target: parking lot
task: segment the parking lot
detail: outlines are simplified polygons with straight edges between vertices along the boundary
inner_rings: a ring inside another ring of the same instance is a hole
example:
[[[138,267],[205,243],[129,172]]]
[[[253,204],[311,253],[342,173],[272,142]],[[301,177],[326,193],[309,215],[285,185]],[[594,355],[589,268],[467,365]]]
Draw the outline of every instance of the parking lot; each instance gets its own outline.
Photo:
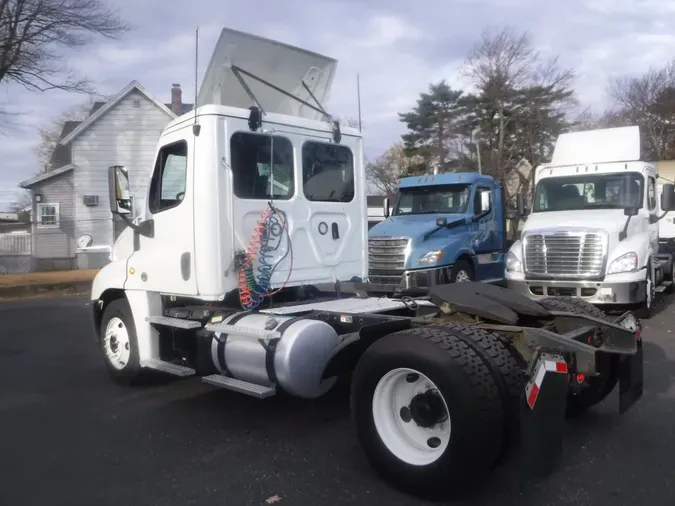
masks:
[[[341,387],[324,399],[308,402],[279,396],[262,401],[209,387],[195,378],[136,389],[120,388],[108,380],[90,329],[88,300],[79,297],[36,299],[0,303],[0,505],[7,506],[39,505],[233,505],[256,504],[303,505],[415,505],[424,503],[394,491],[375,476],[361,452],[350,423],[347,388]],[[553,476],[531,488],[519,489],[516,472],[507,464],[493,475],[482,491],[461,504],[492,505],[629,505],[671,506],[675,504],[675,390],[673,383],[675,367],[675,316],[668,300],[645,325],[645,396],[629,413],[619,417],[616,393],[586,416],[567,424],[563,462]]]

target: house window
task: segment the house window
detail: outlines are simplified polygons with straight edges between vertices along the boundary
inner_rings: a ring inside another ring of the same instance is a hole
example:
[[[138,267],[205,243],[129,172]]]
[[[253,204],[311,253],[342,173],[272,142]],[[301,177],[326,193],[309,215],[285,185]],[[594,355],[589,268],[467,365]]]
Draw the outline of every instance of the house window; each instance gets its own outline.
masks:
[[[59,204],[45,203],[39,203],[37,206],[37,222],[38,228],[58,228],[59,224]]]
[[[149,210],[154,214],[176,207],[183,201],[186,189],[187,161],[188,149],[186,141],[179,141],[162,147],[158,154],[152,179],[149,195]]]
[[[350,149],[344,146],[313,141],[306,141],[302,147],[304,196],[309,200],[316,202],[352,202],[355,193],[353,155]]]
[[[231,163],[233,178],[234,195],[242,199],[269,199],[288,200],[294,195],[294,155],[292,143],[284,137],[245,132],[235,132],[231,138]]]

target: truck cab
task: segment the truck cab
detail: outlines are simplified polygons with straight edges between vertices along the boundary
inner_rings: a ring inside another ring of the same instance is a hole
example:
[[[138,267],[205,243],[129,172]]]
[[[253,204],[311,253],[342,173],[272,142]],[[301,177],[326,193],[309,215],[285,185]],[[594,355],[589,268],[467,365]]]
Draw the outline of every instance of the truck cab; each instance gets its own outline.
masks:
[[[640,160],[640,139],[638,127],[623,127],[563,134],[559,137],[551,163],[537,167],[531,210],[522,230],[521,239],[513,244],[508,254],[506,276],[508,287],[535,299],[553,296],[579,297],[593,304],[608,305],[641,305],[648,313],[656,293],[672,288],[673,262],[671,254],[659,252],[659,221],[673,206],[673,185],[663,185],[661,199],[657,198],[657,169],[651,164]]]
[[[385,219],[370,229],[368,239],[369,281],[376,284],[395,285],[403,289],[427,287],[436,284],[469,281],[497,282],[503,279],[506,244],[504,199],[502,184],[491,177],[472,172],[418,176],[401,178],[393,207],[389,210],[389,201],[385,201]]]

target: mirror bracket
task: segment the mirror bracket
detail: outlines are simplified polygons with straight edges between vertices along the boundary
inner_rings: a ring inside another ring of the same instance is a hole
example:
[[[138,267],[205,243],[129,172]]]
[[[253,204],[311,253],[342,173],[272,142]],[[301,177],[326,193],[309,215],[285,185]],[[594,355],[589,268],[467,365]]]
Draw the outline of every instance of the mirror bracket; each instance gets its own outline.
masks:
[[[154,237],[154,220],[151,219],[143,221],[138,224],[136,224],[124,214],[119,215],[128,226],[135,232],[145,237],[152,238]]]

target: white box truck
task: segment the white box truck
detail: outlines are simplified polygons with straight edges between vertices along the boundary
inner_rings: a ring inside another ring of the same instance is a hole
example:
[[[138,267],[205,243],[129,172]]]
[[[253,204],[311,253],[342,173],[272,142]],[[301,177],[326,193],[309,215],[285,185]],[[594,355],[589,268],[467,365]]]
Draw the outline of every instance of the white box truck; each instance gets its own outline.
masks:
[[[423,497],[453,496],[477,484],[511,452],[513,442],[520,439],[532,475],[557,456],[565,414],[582,413],[620,386],[620,413],[630,408],[642,395],[642,345],[639,322],[630,311],[612,319],[571,301],[562,307],[549,299],[535,302],[501,287],[472,282],[390,292],[365,280],[368,270],[366,181],[361,133],[330,121],[321,104],[328,94],[337,62],[324,56],[227,29],[222,32],[202,84],[195,110],[172,121],[160,135],[153,166],[131,168],[151,172],[143,217],[131,222],[128,168],[109,167],[110,210],[128,223],[111,250],[111,261],[96,275],[91,292],[94,333],[112,380],[134,386],[153,373],[198,378],[212,386],[263,399],[279,393],[312,399],[330,392],[340,375],[351,375],[351,407],[357,436],[372,465],[395,487]],[[82,248],[93,247],[86,237],[79,243]]]
[[[656,294],[673,288],[673,258],[670,252],[659,252],[659,221],[674,207],[673,184],[663,184],[660,199],[657,195],[657,171],[654,165],[640,160],[640,129],[635,126],[561,134],[557,141],[551,163],[536,168],[531,212],[522,228],[521,239],[512,245],[507,258],[507,287],[536,300],[547,297],[575,297],[600,306],[631,306],[639,308],[643,316],[649,316]]]

